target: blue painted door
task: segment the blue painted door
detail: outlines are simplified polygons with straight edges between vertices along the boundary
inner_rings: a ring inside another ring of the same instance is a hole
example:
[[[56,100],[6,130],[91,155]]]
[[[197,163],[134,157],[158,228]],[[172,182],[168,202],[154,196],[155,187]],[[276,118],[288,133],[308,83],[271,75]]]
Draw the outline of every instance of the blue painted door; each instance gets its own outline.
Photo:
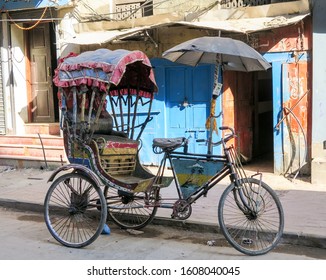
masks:
[[[208,135],[205,126],[206,120],[209,114],[213,85],[213,81],[212,68],[209,66],[200,66],[194,67],[179,66],[175,67],[166,67],[166,91],[167,133],[168,137],[185,137],[189,139],[189,152],[198,153],[207,153],[207,147],[205,144],[196,142],[197,139],[207,139]]]
[[[208,139],[208,132],[205,127],[206,120],[209,115],[213,87],[214,69],[214,65],[207,65],[192,67],[173,63],[164,59],[155,58],[151,60],[152,66],[154,67],[155,77],[159,90],[153,102],[152,111],[153,121],[149,123],[142,136],[143,148],[140,153],[140,158],[142,163],[155,165],[159,164],[160,156],[153,153],[151,147],[153,138],[161,138],[184,137],[189,138],[189,152],[200,153],[207,154],[207,146],[205,142],[197,143],[197,139]],[[220,113],[221,109],[221,103],[219,99],[216,106],[216,114]],[[221,154],[221,147],[215,147],[214,154]],[[221,125],[222,119],[218,119],[218,126]],[[214,135],[213,140],[217,141],[218,136]]]

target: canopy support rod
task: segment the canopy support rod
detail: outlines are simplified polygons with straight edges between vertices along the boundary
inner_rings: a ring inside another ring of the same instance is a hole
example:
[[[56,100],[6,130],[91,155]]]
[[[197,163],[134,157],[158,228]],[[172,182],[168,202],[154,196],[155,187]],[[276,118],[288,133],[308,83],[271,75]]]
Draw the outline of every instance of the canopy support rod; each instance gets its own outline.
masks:
[[[123,107],[123,103],[122,105],[123,99],[123,94],[121,92],[121,88],[119,91],[119,97],[118,95],[119,103],[120,115],[121,127],[121,131],[124,131],[124,122]]]
[[[74,87],[72,88],[73,98],[73,136],[75,140],[76,138],[76,132],[77,116],[77,91],[76,87]]]
[[[107,91],[102,96],[102,98],[97,110],[97,112],[94,124],[92,127],[93,132],[95,128],[98,123],[99,118],[102,110],[105,103],[106,98],[108,94],[108,90],[109,90],[108,88]]]
[[[91,121],[92,113],[94,104],[95,96],[98,91],[97,87],[93,87],[92,90],[91,100],[89,106],[88,122],[88,129],[90,129]]]
[[[115,128],[118,132],[119,130],[119,128],[117,118],[115,111],[115,103],[113,98],[115,98],[111,95],[109,95],[109,98],[111,106],[112,113],[115,125]]]
[[[130,93],[130,86],[128,86],[128,94],[127,98],[128,106],[127,105],[128,109],[128,114],[127,119],[128,117],[127,126],[127,135],[129,135],[130,131],[130,116],[131,110],[130,112],[131,106],[131,101],[132,101],[131,99],[132,97]]]
[[[140,97],[139,96],[139,84],[137,87],[137,95],[134,106],[134,112],[132,122],[132,129],[130,137],[132,140],[134,136],[135,124],[137,116],[137,112],[138,102]]]

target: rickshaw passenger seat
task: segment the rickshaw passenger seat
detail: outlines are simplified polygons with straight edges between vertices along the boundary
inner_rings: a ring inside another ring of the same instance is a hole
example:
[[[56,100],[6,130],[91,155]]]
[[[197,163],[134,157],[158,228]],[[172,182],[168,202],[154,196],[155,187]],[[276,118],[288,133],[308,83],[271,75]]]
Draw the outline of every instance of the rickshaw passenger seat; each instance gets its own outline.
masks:
[[[101,166],[106,173],[113,177],[118,176],[132,176],[134,173],[136,167],[138,151],[139,141],[134,140],[122,137],[110,135],[96,135],[100,137],[94,139],[97,145],[99,154],[100,162]]]
[[[94,131],[94,138],[97,138],[97,135],[101,135],[102,138],[104,134],[105,135],[111,135],[118,136],[122,137],[127,138],[127,136],[124,132],[120,131],[113,130],[113,121],[111,116],[109,115],[108,115],[109,117],[99,119]],[[106,138],[105,136],[104,138]]]

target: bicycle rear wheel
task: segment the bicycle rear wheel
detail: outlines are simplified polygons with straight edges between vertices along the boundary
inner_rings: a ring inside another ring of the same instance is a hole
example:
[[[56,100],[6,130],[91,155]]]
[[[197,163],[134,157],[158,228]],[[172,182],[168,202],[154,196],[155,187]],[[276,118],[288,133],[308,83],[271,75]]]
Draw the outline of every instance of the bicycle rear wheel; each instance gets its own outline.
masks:
[[[153,193],[142,192],[136,193],[127,192],[123,191],[110,187],[106,186],[104,190],[104,194],[106,198],[107,202],[108,210],[108,217],[116,224],[121,228],[126,229],[140,229],[144,227],[150,223],[155,216],[157,211],[157,207],[153,205],[155,198]]]
[[[228,242],[236,249],[242,253],[253,256],[265,254],[276,247],[282,236],[284,225],[284,215],[281,203],[275,192],[266,184],[254,178],[241,179],[239,188],[232,184],[224,191],[221,197],[218,208],[218,219],[221,230]],[[242,194],[242,200],[240,196]]]
[[[88,245],[95,241],[102,231],[106,221],[107,213],[106,201],[102,192],[95,182],[85,175],[74,173],[69,173],[61,176],[54,181],[47,192],[44,204],[45,205],[44,216],[47,227],[53,237],[62,244],[68,247],[80,248]]]

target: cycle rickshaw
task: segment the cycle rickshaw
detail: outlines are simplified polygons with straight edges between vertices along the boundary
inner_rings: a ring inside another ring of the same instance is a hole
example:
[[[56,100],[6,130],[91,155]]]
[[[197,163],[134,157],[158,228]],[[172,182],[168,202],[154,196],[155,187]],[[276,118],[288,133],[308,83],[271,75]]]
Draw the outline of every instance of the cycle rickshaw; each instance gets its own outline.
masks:
[[[228,175],[231,183],[222,194],[218,207],[218,217],[220,229],[230,244],[236,249],[245,254],[252,255],[264,254],[273,249],[280,241],[284,226],[284,216],[281,203],[273,190],[262,181],[260,173],[248,178],[244,172],[240,159],[233,146],[226,143],[235,136],[233,129],[226,127],[219,128],[232,132],[213,145],[223,145],[224,155],[187,153],[188,140],[184,137],[174,138],[155,138],[153,142],[153,152],[161,155],[161,163],[155,175],[140,163],[141,136],[148,122],[152,120],[150,112],[157,87],[150,61],[142,51],[136,51],[100,49],[76,55],[72,54],[61,60],[55,74],[54,81],[58,87],[61,112],[61,126],[63,133],[65,150],[70,163],[55,170],[48,181],[52,182],[45,198],[45,222],[52,236],[63,245],[77,248],[89,245],[100,235],[107,220],[111,220],[120,227],[126,229],[140,229],[149,224],[155,216],[158,207],[171,208],[172,218],[187,219],[191,214],[191,205]],[[176,198],[166,200],[161,194],[160,189],[175,186],[178,194]],[[139,107],[148,111],[139,115]],[[172,171],[172,175],[166,175],[167,167]]]

